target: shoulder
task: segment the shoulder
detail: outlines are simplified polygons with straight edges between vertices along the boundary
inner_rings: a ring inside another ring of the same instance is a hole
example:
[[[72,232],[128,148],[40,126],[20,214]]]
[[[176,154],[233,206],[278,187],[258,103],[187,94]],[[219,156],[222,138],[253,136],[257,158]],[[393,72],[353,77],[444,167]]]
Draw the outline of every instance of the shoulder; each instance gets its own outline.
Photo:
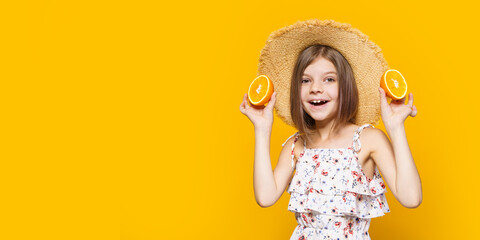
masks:
[[[361,137],[363,134],[363,136],[371,138],[377,138],[386,137],[386,134],[381,130],[377,128],[367,127],[362,130]]]
[[[282,152],[286,152],[290,153],[292,149],[292,146],[298,142],[300,138],[300,137],[296,135],[299,133],[296,133],[288,138],[283,144],[283,148]]]
[[[295,157],[299,156],[302,151],[303,153],[303,145],[304,137],[301,135],[297,135],[299,136],[293,136],[287,140],[284,144],[282,152],[282,154],[287,154],[291,156],[292,155],[292,151],[293,149]]]
[[[299,138],[299,133],[297,133],[299,132],[295,133],[288,137],[282,145],[284,148],[289,146],[290,145],[294,143],[296,138]],[[298,139],[297,140],[298,142]]]
[[[292,144],[294,144],[295,138],[295,136],[293,136],[291,137],[285,141],[283,145],[283,149],[291,149]]]
[[[371,152],[375,152],[376,149],[386,146],[384,145],[390,142],[387,136],[382,130],[375,128],[370,128],[366,127],[368,128],[364,128],[360,134],[360,143],[361,141],[363,147],[368,148]]]

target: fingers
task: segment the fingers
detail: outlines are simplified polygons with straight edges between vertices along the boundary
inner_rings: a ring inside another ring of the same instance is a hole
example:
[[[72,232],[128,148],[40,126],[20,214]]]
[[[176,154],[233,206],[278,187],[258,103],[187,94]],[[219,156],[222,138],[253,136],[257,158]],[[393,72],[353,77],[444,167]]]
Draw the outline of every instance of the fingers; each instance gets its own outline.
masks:
[[[245,113],[246,107],[247,109],[248,102],[247,97],[247,93],[245,93],[243,97],[243,100],[241,104],[240,105],[240,111],[243,113]]]
[[[411,109],[413,105],[413,93],[409,93],[408,98],[407,106],[408,105]],[[405,104],[407,96],[404,97],[404,98],[397,100],[393,100],[394,103],[399,104]]]
[[[272,95],[272,96],[268,103],[266,108],[268,108],[268,110],[273,110],[276,100],[276,93],[275,91]]]
[[[240,105],[240,110],[241,112],[244,107],[245,97],[245,94],[242,99],[242,101]]]
[[[417,114],[417,110],[416,106],[413,106],[412,108],[412,112],[410,114],[411,117],[415,117]]]
[[[413,93],[409,93],[407,106],[411,108],[412,110],[410,114],[411,117],[415,117],[417,114],[417,110],[416,106],[413,105]]]
[[[413,93],[409,93],[408,101],[408,105],[409,107],[413,107]]]
[[[380,97],[381,107],[384,108],[388,106],[388,103],[386,97],[385,91],[381,88],[379,86]]]

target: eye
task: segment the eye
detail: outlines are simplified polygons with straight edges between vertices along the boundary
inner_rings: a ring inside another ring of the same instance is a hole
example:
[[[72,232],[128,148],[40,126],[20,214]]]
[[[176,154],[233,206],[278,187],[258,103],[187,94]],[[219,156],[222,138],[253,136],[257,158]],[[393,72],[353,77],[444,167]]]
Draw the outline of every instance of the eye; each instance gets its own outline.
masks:
[[[331,77],[330,77],[326,79],[327,82],[331,82],[335,81],[335,79]]]
[[[309,79],[302,79],[302,83],[305,83],[309,81]]]

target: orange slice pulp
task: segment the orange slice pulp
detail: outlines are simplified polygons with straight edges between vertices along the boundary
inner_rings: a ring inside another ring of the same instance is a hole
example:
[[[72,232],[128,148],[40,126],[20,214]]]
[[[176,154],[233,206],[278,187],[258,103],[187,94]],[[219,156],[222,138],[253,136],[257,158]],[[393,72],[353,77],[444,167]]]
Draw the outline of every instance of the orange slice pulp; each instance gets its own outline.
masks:
[[[273,82],[265,75],[260,75],[253,80],[249,87],[248,92],[248,98],[251,104],[257,106],[261,106],[266,104],[270,99],[274,91]]]
[[[401,99],[405,97],[407,92],[407,85],[406,81],[401,73],[397,70],[393,69],[389,69],[383,74],[380,82],[380,86],[384,89],[388,97],[397,100]]]

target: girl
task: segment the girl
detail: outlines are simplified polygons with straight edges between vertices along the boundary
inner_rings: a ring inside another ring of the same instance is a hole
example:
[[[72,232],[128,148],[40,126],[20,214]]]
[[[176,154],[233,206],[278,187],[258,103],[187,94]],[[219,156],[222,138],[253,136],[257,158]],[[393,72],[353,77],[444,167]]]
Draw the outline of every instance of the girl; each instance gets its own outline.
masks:
[[[363,34],[349,25],[330,21],[309,20],[295,24],[272,33],[260,56],[259,73],[271,77],[276,90],[266,107],[255,107],[250,105],[245,94],[239,110],[254,124],[255,135],[254,189],[256,202],[263,207],[271,206],[280,198],[286,188],[291,195],[288,210],[294,212],[298,224],[290,239],[370,239],[368,231],[371,218],[381,216],[390,211],[384,195],[386,188],[379,171],[381,171],[386,182],[396,199],[406,208],[417,208],[422,200],[421,181],[409,148],[403,123],[409,115],[414,117],[417,112],[410,92],[407,105],[405,98],[388,104],[385,93],[379,86],[379,78],[388,67],[378,47]],[[299,130],[284,143],[276,168],[272,171],[269,152],[274,108],[282,120]],[[380,110],[382,119],[391,142],[381,130],[376,129],[370,124],[378,121]]]

